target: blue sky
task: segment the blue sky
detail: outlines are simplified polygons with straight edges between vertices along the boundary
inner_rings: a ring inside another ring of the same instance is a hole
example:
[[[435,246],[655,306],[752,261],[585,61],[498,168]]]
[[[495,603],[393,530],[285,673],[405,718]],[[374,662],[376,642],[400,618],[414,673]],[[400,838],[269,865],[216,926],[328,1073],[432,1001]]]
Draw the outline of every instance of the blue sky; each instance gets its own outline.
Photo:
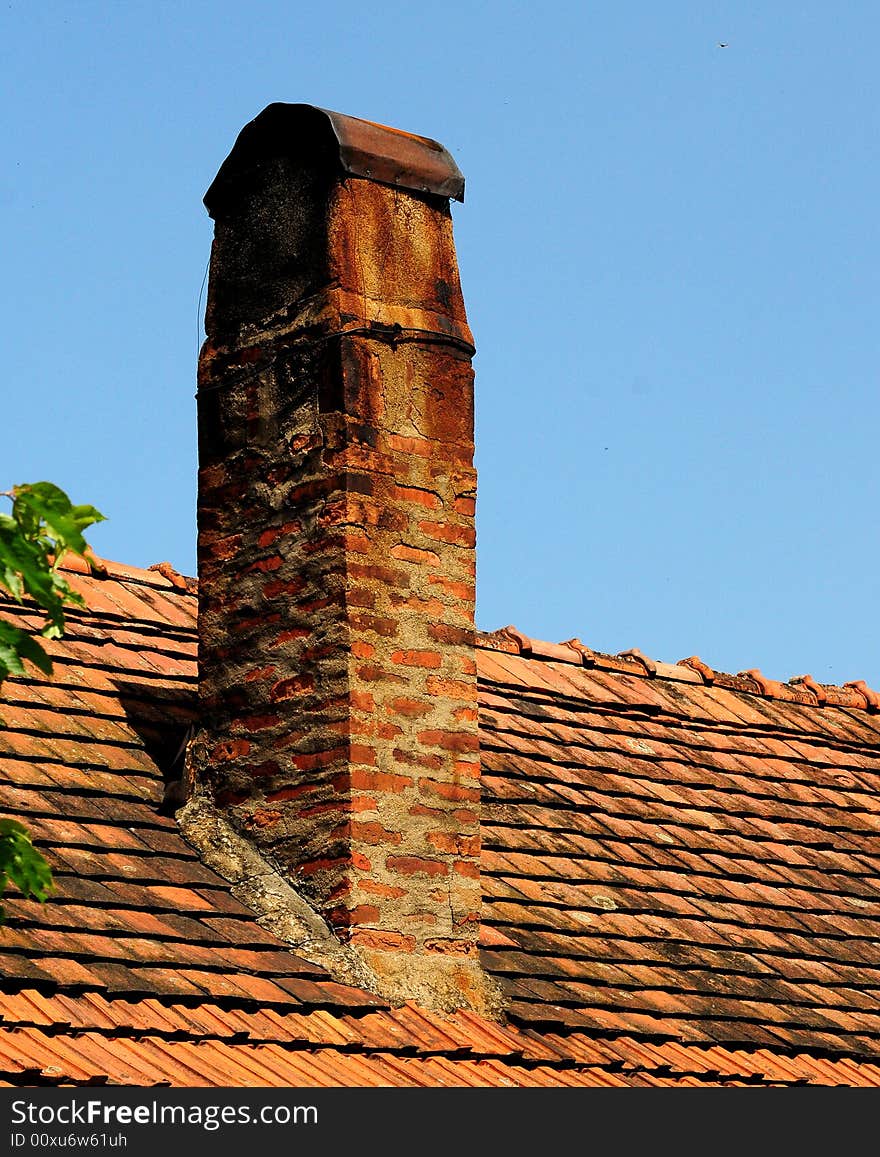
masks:
[[[12,3],[0,11],[2,312],[4,364],[2,486],[47,477],[109,516],[92,537],[98,553],[139,566],[166,559],[188,574],[195,570],[195,362],[200,335],[199,296],[212,230],[200,199],[242,125],[272,101],[308,102],[435,137],[450,149],[467,179],[467,200],[453,210],[463,288],[477,345],[478,626],[514,625],[551,641],[572,637],[609,652],[633,646],[668,662],[695,653],[720,670],[758,667],[775,679],[808,672],[827,683],[862,678],[880,688],[880,630],[877,617],[880,303],[877,5],[866,2],[615,2],[568,4],[419,4],[134,2]]]

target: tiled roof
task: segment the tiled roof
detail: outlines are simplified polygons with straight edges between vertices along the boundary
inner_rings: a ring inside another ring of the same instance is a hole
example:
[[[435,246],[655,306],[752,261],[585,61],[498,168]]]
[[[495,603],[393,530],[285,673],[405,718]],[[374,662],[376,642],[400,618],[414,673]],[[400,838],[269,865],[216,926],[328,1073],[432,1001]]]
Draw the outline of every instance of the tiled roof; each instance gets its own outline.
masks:
[[[44,906],[5,894],[8,919],[0,934],[0,1082],[9,1084],[424,1085],[880,1084],[878,805],[880,719],[870,689],[773,684],[759,675],[725,677],[699,665],[667,667],[642,656],[596,656],[584,646],[540,644],[513,631],[480,638],[479,653],[483,782],[483,963],[500,979],[509,1002],[505,1025],[462,1012],[448,1018],[409,1006],[393,1009],[358,988],[344,986],[276,940],[204,865],[161,809],[164,771],[172,767],[195,711],[195,601],[192,585],[169,569],[143,571],[109,565],[107,577],[75,576],[91,610],[71,615],[68,637],[53,645],[54,679],[10,680],[3,687],[0,774],[5,809],[24,818],[53,865],[58,890]],[[24,624],[28,613],[4,606]]]
[[[486,964],[503,978],[512,1017],[519,1023],[673,1035],[678,1040],[807,1049],[880,1058],[880,920],[880,717],[859,706],[806,705],[792,694],[784,700],[690,680],[687,667],[674,679],[610,669],[609,661],[592,666],[501,651],[481,654],[484,877]]]

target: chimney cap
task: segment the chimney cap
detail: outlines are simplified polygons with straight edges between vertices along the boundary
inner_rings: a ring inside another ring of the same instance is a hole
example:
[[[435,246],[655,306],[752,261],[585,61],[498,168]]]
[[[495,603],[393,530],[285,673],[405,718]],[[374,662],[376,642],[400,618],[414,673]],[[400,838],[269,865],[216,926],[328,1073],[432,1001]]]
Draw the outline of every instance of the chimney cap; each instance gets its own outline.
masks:
[[[354,176],[408,189],[463,201],[465,180],[450,154],[438,141],[310,105],[277,103],[268,106],[242,129],[232,149],[204,197],[204,202],[211,217],[222,200],[222,193],[235,173],[250,166],[260,156],[273,152],[315,149],[320,136],[335,150],[342,170]]]

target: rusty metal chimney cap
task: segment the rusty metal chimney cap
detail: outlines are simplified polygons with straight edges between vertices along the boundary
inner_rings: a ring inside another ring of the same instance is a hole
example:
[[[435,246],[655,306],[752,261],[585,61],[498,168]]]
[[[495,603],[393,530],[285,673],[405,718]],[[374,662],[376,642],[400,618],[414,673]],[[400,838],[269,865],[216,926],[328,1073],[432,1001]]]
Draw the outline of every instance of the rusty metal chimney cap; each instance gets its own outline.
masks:
[[[272,153],[317,150],[317,137],[326,135],[335,147],[342,170],[354,176],[408,189],[463,201],[465,180],[452,157],[438,141],[306,104],[272,103],[243,128],[203,199],[209,214],[213,215],[234,173],[249,168],[260,156]]]

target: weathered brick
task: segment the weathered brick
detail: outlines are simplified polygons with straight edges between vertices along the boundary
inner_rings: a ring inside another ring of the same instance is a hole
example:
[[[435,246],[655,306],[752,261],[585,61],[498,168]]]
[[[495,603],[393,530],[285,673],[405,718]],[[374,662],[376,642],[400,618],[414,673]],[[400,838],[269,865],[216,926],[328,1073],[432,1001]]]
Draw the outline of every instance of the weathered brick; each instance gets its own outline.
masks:
[[[349,755],[353,764],[371,766],[375,766],[377,761],[376,756],[376,752],[374,748],[363,744],[351,744],[349,750]]]
[[[390,830],[384,827],[380,823],[373,821],[363,822],[352,820],[348,826],[348,832],[356,841],[369,845],[392,844],[396,845],[401,842],[402,837],[400,832]]]
[[[251,744],[249,740],[242,738],[238,738],[233,740],[228,740],[215,745],[211,750],[211,757],[216,760],[221,761],[226,761],[245,756],[250,752]]]
[[[358,929],[352,931],[350,938],[351,943],[365,948],[410,953],[414,951],[416,946],[416,940],[414,936],[395,932]]]
[[[399,763],[410,766],[416,766],[436,771],[443,767],[443,758],[439,755],[428,753],[420,753],[410,752],[396,746],[392,752],[392,758]]]
[[[414,781],[412,777],[399,774],[368,770],[364,768],[353,768],[345,780],[338,779],[333,781],[336,786],[341,788],[344,781],[346,786],[362,790],[396,794],[405,791],[413,786]]]
[[[338,927],[365,924],[372,924],[379,920],[380,913],[377,906],[366,904],[361,904],[353,908],[349,908],[344,906],[336,908],[327,913],[333,923]]]
[[[475,681],[446,679],[438,676],[429,676],[425,683],[425,688],[429,695],[442,697],[449,700],[471,702],[477,699],[477,687]]]
[[[408,718],[419,718],[431,713],[434,709],[433,705],[422,700],[403,696],[398,696],[391,700],[388,710],[395,714],[404,716]]]
[[[479,856],[480,850],[480,835],[467,835],[444,831],[427,832],[427,840],[439,851],[460,857]]]
[[[454,524],[424,520],[419,522],[419,529],[428,537],[443,543],[454,544],[466,547],[473,547],[475,543],[475,531],[473,526],[458,526]]]
[[[315,685],[315,680],[312,674],[305,673],[300,675],[280,681],[273,686],[270,693],[271,699],[276,702],[302,695],[312,690]]]
[[[350,804],[351,810],[356,813],[363,812],[371,812],[377,810],[377,801],[375,796],[363,795],[355,795],[351,797]]]
[[[437,651],[418,650],[406,650],[398,649],[391,654],[391,662],[400,665],[433,669],[440,667],[443,658]]]
[[[414,454],[421,457],[430,458],[436,454],[438,449],[435,443],[426,439],[394,434],[389,434],[388,439],[388,444],[394,450],[407,454]]]
[[[393,557],[408,562],[438,566],[440,561],[439,556],[435,551],[416,547],[406,543],[398,543],[390,549],[389,553]]]
[[[438,747],[454,752],[470,752],[479,750],[479,740],[477,735],[470,731],[459,731],[434,729],[419,731],[417,737],[419,742],[427,746]]]
[[[279,570],[283,565],[283,559],[279,556],[275,555],[265,559],[261,559],[254,562],[245,569],[245,573],[254,572],[270,573]]]
[[[475,597],[475,588],[472,584],[454,580],[442,575],[432,575],[427,578],[429,583],[441,586],[445,592],[453,597],[466,603],[471,603]]]
[[[436,510],[442,508],[442,501],[438,493],[427,489],[418,487],[401,485],[395,485],[391,488],[390,497],[405,503],[415,504],[428,509]]]
[[[355,630],[373,633],[388,638],[397,636],[399,625],[398,621],[389,617],[361,612],[350,612],[349,621]]]
[[[263,208],[232,215],[217,232],[201,363],[199,538],[202,710],[213,731],[204,781],[252,839],[288,871],[342,939],[368,950],[472,954],[477,930],[468,916],[480,903],[479,877],[470,874],[479,847],[479,773],[473,653],[474,562],[473,377],[466,346],[437,341],[437,313],[449,312],[441,329],[465,333],[448,212],[440,201],[367,180],[324,183],[320,197],[291,209],[311,181],[285,186],[287,172],[314,163],[309,134],[293,134],[284,144],[285,166],[261,192],[261,166],[250,169],[250,193]],[[383,309],[406,311],[407,341],[391,341],[367,328]],[[347,314],[323,290],[328,268]],[[277,234],[280,227],[295,234],[301,220],[313,222],[307,239]],[[353,332],[329,339],[313,325],[319,316],[329,333],[345,326]],[[306,300],[284,296],[281,285],[306,286]],[[284,253],[283,277],[270,267]],[[368,307],[360,318],[354,286]],[[429,899],[428,883],[444,885]]]
[[[398,873],[405,876],[412,875],[443,876],[448,873],[448,864],[444,861],[412,856],[387,856],[386,861],[386,867],[388,871]]]
[[[396,899],[407,894],[407,889],[403,887],[386,884],[371,880],[361,880],[357,883],[360,890],[388,899]]]
[[[480,789],[463,786],[459,784],[426,779],[422,779],[419,783],[419,789],[422,794],[452,801],[473,802],[479,802],[480,796]]]
[[[474,646],[474,628],[463,628],[442,623],[430,623],[428,629],[428,633],[433,640],[453,646]]]

